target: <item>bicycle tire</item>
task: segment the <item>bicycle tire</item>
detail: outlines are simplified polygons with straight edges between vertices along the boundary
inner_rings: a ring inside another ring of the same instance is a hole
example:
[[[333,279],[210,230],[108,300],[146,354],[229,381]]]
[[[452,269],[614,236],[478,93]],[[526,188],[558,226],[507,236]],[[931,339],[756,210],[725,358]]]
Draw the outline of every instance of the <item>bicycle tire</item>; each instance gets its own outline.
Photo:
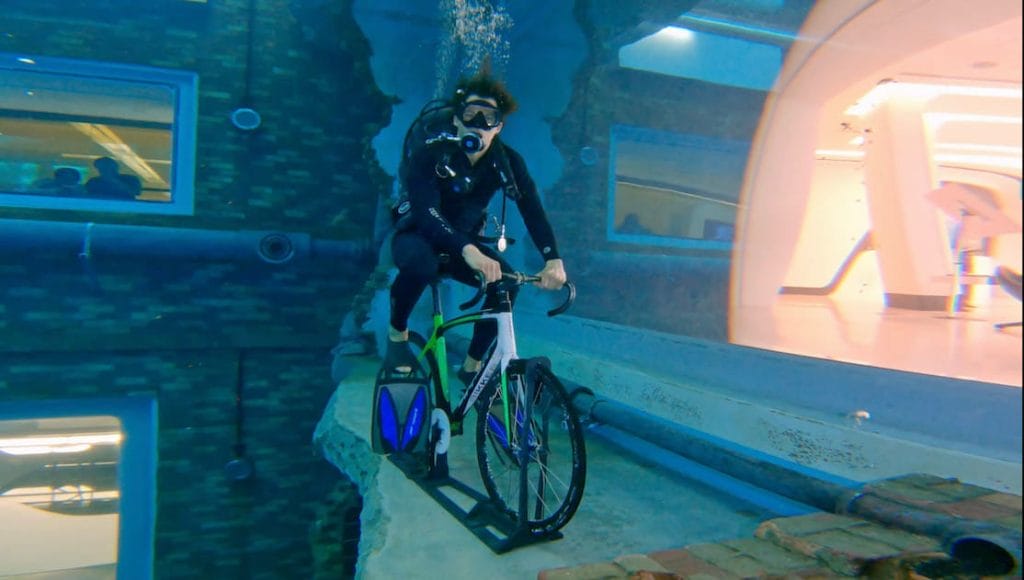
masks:
[[[477,457],[482,479],[489,496],[496,506],[525,526],[534,534],[553,533],[567,524],[578,508],[582,499],[586,476],[586,454],[582,427],[564,387],[551,371],[542,365],[537,365],[534,380],[535,396],[530,421],[516,421],[518,428],[509,432],[503,427],[504,420],[495,414],[501,414],[501,390],[496,386],[483,397],[488,404],[477,412]],[[525,403],[525,376],[510,377],[509,392],[510,417],[521,416]],[[527,513],[519,515],[521,483],[520,459],[523,455],[527,455]],[[534,442],[524,449],[522,441]]]

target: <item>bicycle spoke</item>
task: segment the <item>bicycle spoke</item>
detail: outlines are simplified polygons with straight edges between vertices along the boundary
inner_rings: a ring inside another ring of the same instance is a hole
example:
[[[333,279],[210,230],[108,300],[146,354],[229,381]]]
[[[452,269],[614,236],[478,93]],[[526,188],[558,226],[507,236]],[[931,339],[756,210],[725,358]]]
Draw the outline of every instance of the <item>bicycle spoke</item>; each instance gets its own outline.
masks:
[[[483,480],[490,496],[506,511],[514,515],[520,505],[520,492],[526,492],[526,513],[521,515],[532,530],[541,532],[552,531],[564,526],[579,505],[585,472],[582,431],[562,387],[550,373],[543,373],[531,389],[520,376],[508,382],[508,412],[513,424],[509,429],[504,424],[504,401],[498,388],[490,393],[478,424],[478,456]],[[529,416],[525,413],[528,392],[534,394]],[[526,469],[526,484],[522,485],[522,469]]]

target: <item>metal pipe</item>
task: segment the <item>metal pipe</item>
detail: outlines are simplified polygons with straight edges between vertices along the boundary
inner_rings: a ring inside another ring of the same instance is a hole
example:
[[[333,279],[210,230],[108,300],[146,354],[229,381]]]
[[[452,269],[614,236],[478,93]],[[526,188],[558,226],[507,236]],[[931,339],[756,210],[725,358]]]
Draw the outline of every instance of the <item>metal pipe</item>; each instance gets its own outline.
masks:
[[[839,477],[779,459],[655,416],[633,407],[614,401],[597,397],[589,389],[566,379],[558,377],[572,394],[573,405],[581,417],[604,424],[742,481],[750,482],[765,490],[823,511],[834,512],[838,501],[854,493],[863,483]],[[468,346],[468,339],[458,335],[447,335],[447,346],[455,353],[463,356]]]
[[[669,421],[621,403],[597,397],[583,390],[576,390],[574,396],[574,406],[581,416],[614,427],[732,477],[755,484],[760,488],[821,510],[831,512],[835,510],[837,500],[858,487],[860,482],[845,479],[772,457],[768,455]]]
[[[4,219],[0,223],[0,251],[9,252],[35,250],[49,250],[69,253],[85,260],[110,256],[150,256],[240,260],[256,259],[271,264],[283,264],[312,257],[347,258],[360,260],[372,258],[371,241],[314,240],[305,233],[251,230],[228,231],[113,224]]]

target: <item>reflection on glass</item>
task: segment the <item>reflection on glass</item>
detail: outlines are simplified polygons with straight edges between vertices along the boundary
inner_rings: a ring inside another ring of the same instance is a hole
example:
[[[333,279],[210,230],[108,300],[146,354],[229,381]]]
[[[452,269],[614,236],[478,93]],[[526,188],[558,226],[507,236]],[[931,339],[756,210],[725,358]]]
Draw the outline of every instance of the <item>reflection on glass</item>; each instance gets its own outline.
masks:
[[[665,245],[693,245],[692,240],[729,243],[733,236],[737,202],[747,155],[747,143],[621,126],[613,127],[612,206],[609,239]]]
[[[194,74],[100,63],[40,60],[0,54],[0,205],[12,206],[162,213],[191,213],[192,161],[188,112],[194,113]]]
[[[12,575],[48,573],[47,578],[75,578],[87,574],[91,578],[114,578],[116,572],[120,493],[117,474],[121,454],[122,430],[119,419],[109,416],[0,421],[0,541],[4,555],[0,560],[0,578]]]

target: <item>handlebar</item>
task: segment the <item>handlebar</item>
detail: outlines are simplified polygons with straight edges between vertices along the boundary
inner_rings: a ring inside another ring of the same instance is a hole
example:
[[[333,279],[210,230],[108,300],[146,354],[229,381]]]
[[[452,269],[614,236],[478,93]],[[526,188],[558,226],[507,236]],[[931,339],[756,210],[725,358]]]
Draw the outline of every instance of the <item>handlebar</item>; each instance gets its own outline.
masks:
[[[537,282],[541,280],[539,276],[527,274],[519,272],[503,273],[502,278],[493,284],[508,286],[521,286],[530,283]],[[565,300],[557,307],[547,312],[549,317],[553,317],[563,313],[568,310],[575,301],[576,293],[575,285],[571,281],[567,281],[562,288],[567,290],[567,295]],[[484,297],[488,285],[482,275],[477,273],[479,284],[476,294],[469,300],[459,306],[460,310],[465,310],[477,303]]]

